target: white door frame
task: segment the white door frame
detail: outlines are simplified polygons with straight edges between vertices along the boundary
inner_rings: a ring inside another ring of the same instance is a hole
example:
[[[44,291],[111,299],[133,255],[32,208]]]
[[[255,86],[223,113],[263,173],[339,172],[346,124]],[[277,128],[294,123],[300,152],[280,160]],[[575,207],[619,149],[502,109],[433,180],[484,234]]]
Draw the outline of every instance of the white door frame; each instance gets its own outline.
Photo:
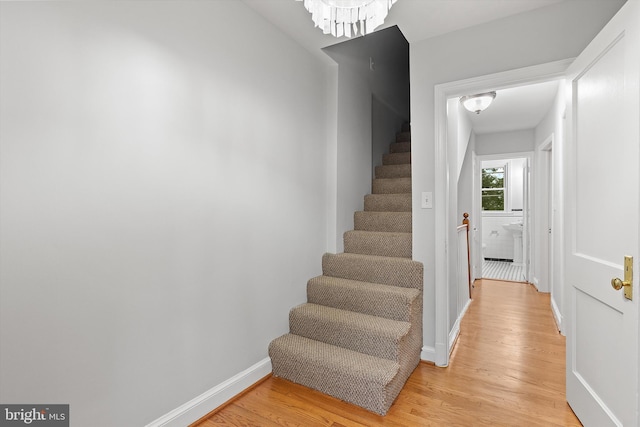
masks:
[[[540,216],[537,221],[541,229],[537,231],[540,245],[537,252],[541,262],[544,256],[546,262],[538,266],[539,276],[534,275],[534,285],[538,286],[540,280],[545,282],[544,287],[551,293],[551,306],[558,330],[562,332],[562,311],[557,305],[557,301],[563,301],[563,295],[555,295],[556,291],[554,284],[554,275],[556,261],[555,253],[559,248],[555,248],[553,235],[557,232],[555,220],[555,204],[557,199],[555,185],[557,179],[553,151],[559,149],[555,146],[555,136],[552,132],[540,145],[537,150],[537,156],[539,160],[537,168],[540,172],[540,178],[536,181],[541,185],[538,199],[546,209],[538,209]],[[544,251],[548,251],[545,258]]]
[[[450,353],[448,324],[449,314],[448,287],[450,282],[454,278],[449,278],[449,260],[447,249],[455,247],[454,242],[448,242],[448,231],[450,227],[455,227],[457,223],[457,218],[453,218],[457,213],[448,211],[449,201],[449,187],[448,176],[449,162],[447,156],[447,98],[463,96],[471,93],[478,93],[491,90],[502,89],[563,78],[566,70],[574,59],[563,60],[469,79],[440,84],[434,87],[435,109],[434,125],[435,137],[435,194],[443,198],[443,202],[435,204],[435,352],[435,365],[440,366],[448,366]]]
[[[483,273],[482,229],[482,224],[481,217],[482,213],[481,204],[481,192],[482,182],[476,178],[481,172],[481,160],[474,150],[472,153],[472,163],[473,167],[472,174],[473,178],[472,205],[472,229],[471,251],[473,262],[473,267],[472,282],[482,277]],[[480,221],[476,220],[480,217]]]

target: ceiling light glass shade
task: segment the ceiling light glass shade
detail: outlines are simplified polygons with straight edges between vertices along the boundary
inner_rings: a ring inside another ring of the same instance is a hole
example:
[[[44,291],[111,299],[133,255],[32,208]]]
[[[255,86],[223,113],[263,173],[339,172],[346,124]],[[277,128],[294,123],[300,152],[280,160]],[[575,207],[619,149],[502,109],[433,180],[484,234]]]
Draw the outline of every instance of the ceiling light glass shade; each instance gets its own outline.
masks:
[[[304,1],[304,6],[311,14],[316,27],[322,28],[324,34],[331,34],[336,37],[346,36],[347,37],[355,36],[359,33],[363,35],[373,32],[376,28],[382,24],[392,6],[397,0],[295,0],[298,1]]]
[[[466,109],[471,112],[475,112],[477,114],[486,109],[492,102],[496,96],[496,91],[492,92],[473,95],[469,95],[461,97],[460,101],[465,108]]]

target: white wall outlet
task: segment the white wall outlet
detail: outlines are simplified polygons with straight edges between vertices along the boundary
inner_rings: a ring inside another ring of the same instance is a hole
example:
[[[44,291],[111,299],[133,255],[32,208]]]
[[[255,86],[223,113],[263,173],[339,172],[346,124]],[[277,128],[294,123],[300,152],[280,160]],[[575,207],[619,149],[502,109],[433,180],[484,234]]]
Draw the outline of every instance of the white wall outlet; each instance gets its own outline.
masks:
[[[424,209],[432,209],[433,207],[433,199],[432,192],[422,192],[421,203],[421,207]]]

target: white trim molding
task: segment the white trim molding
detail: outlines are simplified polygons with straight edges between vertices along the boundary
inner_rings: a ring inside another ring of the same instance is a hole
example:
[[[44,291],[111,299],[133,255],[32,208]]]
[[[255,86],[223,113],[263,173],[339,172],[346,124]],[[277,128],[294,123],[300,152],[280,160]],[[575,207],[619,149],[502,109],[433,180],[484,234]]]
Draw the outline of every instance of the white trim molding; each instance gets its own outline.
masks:
[[[270,358],[265,358],[254,365],[214,387],[166,414],[146,425],[145,427],[183,427],[196,421],[242,392],[272,372],[272,367]]]
[[[566,335],[563,331],[563,318],[562,314],[557,305],[556,301],[552,298],[551,299],[551,308],[554,319],[556,323],[557,328],[561,335]]]
[[[460,332],[460,324],[470,305],[473,300],[469,299],[462,310],[453,327],[449,335],[449,355],[451,354],[459,336]]]
[[[421,360],[431,362],[435,362],[435,348],[431,346],[424,346],[422,347],[421,356]]]
[[[540,292],[539,285],[539,281],[537,277],[533,277],[531,281],[530,282],[536,289],[536,291]]]
[[[447,99],[473,93],[478,93],[536,83],[563,78],[569,65],[573,62],[573,58],[478,77],[435,85],[434,90],[435,115],[434,120],[435,144],[435,183],[434,194],[439,195],[444,199],[435,204],[435,291],[435,361],[437,366],[447,366],[449,359],[449,336],[448,319],[449,303],[448,299],[449,271],[447,249],[450,245],[448,241],[449,213],[448,189],[447,128]]]

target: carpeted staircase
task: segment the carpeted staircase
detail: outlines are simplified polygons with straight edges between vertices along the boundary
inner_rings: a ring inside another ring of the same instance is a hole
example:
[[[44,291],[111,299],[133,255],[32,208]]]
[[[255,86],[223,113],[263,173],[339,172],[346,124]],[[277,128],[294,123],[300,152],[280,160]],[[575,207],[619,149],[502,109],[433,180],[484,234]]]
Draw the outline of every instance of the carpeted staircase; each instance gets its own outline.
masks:
[[[309,280],[307,287],[308,302],[292,309],[289,315],[290,333],[276,339],[270,343],[269,349],[274,375],[307,386],[382,415],[386,414],[408,378],[419,362],[422,344],[423,264],[412,261],[411,190],[411,148],[409,127],[405,125],[390,148],[390,153],[383,156],[383,165],[376,167],[371,194],[365,196],[364,211],[356,212],[354,218],[355,230],[344,233],[344,253],[324,255],[322,261],[323,275]]]

